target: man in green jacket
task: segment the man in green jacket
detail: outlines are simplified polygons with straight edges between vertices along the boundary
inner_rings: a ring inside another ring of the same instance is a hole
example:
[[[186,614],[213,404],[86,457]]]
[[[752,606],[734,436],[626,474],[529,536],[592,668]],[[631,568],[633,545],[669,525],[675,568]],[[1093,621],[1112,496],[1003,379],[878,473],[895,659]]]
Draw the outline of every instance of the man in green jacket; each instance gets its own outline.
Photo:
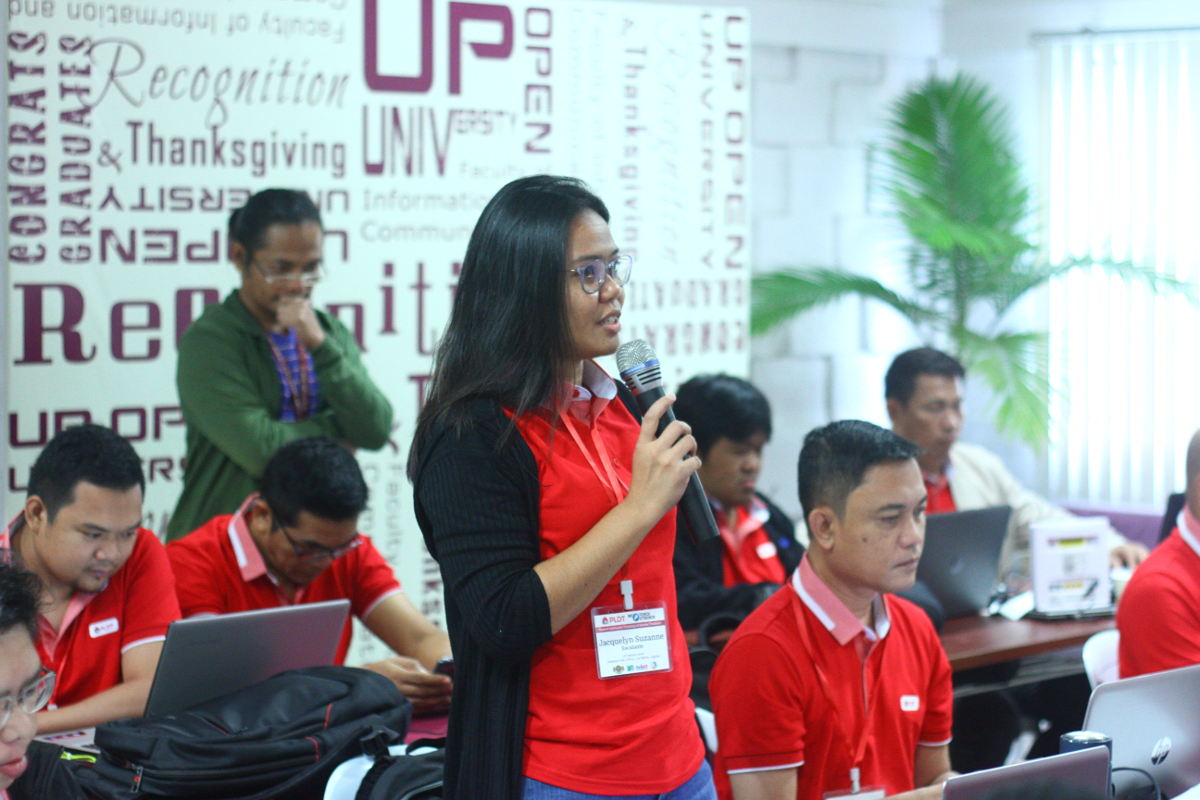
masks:
[[[272,188],[253,195],[229,220],[229,255],[241,275],[241,285],[221,303],[210,305],[181,338],[176,381],[188,433],[183,489],[167,529],[167,540],[179,538],[214,516],[231,513],[254,491],[265,464],[279,446],[294,439],[324,435],[340,440],[349,448],[378,449],[387,443],[393,420],[392,405],[368,376],[352,334],[339,320],[313,306],[310,293],[322,276],[322,226],[318,210],[306,193]]]

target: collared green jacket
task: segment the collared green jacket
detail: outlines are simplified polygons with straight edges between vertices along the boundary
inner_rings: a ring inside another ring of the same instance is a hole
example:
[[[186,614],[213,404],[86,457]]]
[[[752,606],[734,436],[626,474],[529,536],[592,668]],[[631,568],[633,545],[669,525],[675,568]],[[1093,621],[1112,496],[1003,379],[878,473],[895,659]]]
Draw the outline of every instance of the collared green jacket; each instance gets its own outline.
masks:
[[[392,405],[369,377],[352,334],[340,321],[323,311],[316,312],[326,335],[322,344],[310,351],[319,382],[319,408],[313,416],[293,423],[279,420],[282,399],[279,379],[263,329],[244,306],[235,290],[222,303],[210,305],[181,337],[176,380],[186,427],[186,460],[182,492],[168,525],[167,540],[179,538],[218,514],[230,514],[254,491],[268,459],[280,445],[298,438],[326,435],[364,449],[378,449],[388,442],[393,420]]]

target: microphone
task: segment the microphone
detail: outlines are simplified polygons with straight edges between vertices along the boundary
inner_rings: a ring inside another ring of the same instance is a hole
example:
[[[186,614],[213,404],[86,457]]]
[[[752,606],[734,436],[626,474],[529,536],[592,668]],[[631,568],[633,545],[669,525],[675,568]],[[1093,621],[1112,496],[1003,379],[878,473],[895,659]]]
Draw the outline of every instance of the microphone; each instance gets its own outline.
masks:
[[[628,342],[619,346],[615,355],[620,376],[634,397],[643,415],[660,398],[666,395],[663,385],[661,366],[652,348],[643,339]],[[698,543],[719,536],[718,529],[698,474],[693,473],[679,502],[680,511],[694,541]],[[661,435],[664,428],[677,418],[669,407],[661,419],[657,433]]]

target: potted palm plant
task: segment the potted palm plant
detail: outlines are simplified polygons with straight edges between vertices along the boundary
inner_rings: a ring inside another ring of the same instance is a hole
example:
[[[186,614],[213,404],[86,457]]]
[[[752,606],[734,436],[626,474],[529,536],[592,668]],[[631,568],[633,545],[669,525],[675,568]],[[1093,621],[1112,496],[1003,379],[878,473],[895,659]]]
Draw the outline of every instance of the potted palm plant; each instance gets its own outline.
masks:
[[[1040,447],[1048,439],[1050,392],[1045,331],[1018,328],[1010,317],[1015,304],[1033,290],[1072,269],[1098,267],[1146,284],[1153,290],[1188,291],[1183,282],[1137,265],[1090,256],[1051,264],[1028,232],[1031,228],[1031,195],[1014,152],[1006,108],[981,82],[960,73],[952,78],[932,77],[905,93],[891,108],[879,179],[908,235],[907,255],[908,287],[895,289],[868,275],[824,267],[787,268],[756,276],[752,284],[752,332],[759,335],[803,312],[846,296],[859,296],[885,303],[907,318],[926,342],[954,353],[975,374],[984,378],[995,397],[994,420],[998,430]]]

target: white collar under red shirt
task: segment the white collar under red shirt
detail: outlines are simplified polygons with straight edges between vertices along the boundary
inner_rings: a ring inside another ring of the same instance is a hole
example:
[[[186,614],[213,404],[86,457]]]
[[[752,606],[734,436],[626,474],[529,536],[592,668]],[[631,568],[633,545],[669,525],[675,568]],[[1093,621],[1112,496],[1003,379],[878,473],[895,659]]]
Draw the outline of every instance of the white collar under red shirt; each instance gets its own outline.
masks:
[[[801,600],[833,636],[839,645],[844,646],[861,634],[869,644],[885,638],[890,630],[890,620],[882,596],[877,594],[873,600],[874,610],[874,628],[866,627],[816,573],[811,565],[806,553],[792,576],[791,584]]]
[[[242,579],[248,583],[266,575],[280,593],[284,591],[278,580],[270,572],[255,542],[246,522],[246,513],[254,502],[261,496],[256,493],[249,496],[232,516],[227,527],[228,536],[234,552]],[[295,592],[295,596],[283,598],[293,603],[298,602],[304,590],[303,586]]]
[[[1200,557],[1200,522],[1185,504],[1177,518],[1177,524],[1181,537],[1196,554]]]
[[[568,401],[568,410],[574,418],[590,426],[611,400],[617,396],[617,387],[615,381],[598,365],[592,360],[584,361],[580,385],[573,385],[565,388],[570,394]]]

